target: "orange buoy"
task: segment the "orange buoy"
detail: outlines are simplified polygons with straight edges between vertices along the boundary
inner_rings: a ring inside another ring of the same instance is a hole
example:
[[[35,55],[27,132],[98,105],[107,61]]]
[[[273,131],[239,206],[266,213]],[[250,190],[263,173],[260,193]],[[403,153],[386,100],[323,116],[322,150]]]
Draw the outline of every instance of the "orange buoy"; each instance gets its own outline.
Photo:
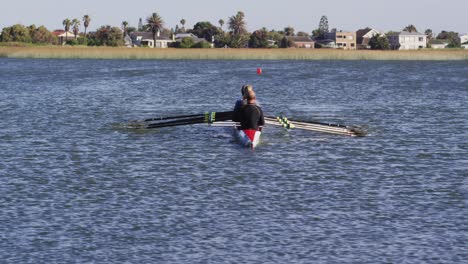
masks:
[[[262,74],[262,69],[261,68],[257,68],[257,73],[258,75]]]

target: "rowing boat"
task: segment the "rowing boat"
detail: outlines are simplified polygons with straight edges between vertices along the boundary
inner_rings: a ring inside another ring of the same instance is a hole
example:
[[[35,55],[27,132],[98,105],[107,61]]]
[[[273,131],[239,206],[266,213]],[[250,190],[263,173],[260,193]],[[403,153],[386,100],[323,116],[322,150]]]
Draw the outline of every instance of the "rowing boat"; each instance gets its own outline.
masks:
[[[253,149],[259,144],[260,140],[261,132],[260,130],[248,129],[244,129],[244,130],[239,127],[235,126],[233,129],[235,137],[236,137],[241,144],[242,145],[250,148]]]

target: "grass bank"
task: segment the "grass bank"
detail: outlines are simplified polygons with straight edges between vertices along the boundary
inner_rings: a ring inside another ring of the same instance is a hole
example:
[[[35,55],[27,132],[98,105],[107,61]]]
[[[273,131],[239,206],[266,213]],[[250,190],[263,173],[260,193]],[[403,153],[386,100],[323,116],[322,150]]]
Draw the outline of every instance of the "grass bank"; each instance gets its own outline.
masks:
[[[43,58],[66,59],[145,59],[178,60],[468,60],[468,50],[428,50],[406,51],[377,51],[363,50],[353,51],[322,49],[167,49],[133,48],[91,47],[63,47],[57,46],[35,47],[4,47],[0,46],[0,57],[15,58]]]

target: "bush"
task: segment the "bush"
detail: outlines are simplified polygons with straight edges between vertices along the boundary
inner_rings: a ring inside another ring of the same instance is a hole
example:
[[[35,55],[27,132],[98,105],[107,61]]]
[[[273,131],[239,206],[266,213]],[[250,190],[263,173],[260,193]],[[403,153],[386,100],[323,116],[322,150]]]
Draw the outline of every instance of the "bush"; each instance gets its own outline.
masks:
[[[66,41],[66,44],[69,45],[74,46],[79,44],[77,40],[76,39],[73,39]]]
[[[209,44],[208,42],[203,40],[204,41],[201,41],[192,45],[192,48],[211,48],[210,42]]]
[[[195,45],[195,44],[194,40],[190,37],[186,37],[184,38],[183,38],[178,46],[180,48],[190,48]]]

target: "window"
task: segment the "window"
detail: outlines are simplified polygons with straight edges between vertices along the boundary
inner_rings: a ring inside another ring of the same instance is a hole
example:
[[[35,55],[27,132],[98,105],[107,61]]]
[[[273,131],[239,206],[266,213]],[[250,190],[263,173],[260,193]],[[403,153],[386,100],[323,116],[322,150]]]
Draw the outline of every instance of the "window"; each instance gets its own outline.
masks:
[[[423,37],[419,37],[419,41],[421,42],[425,40],[424,39]]]

